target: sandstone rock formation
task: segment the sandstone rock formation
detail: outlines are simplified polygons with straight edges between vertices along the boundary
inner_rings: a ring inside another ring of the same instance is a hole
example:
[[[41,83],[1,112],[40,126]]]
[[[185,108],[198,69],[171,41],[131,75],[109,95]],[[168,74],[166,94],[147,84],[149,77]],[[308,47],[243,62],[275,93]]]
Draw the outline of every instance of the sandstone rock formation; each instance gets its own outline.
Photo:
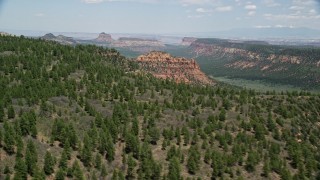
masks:
[[[110,34],[107,34],[103,32],[99,34],[99,35],[94,41],[102,43],[110,43],[114,41],[111,36]]]
[[[212,85],[215,83],[205,75],[200,69],[199,65],[192,59],[188,59],[180,57],[173,57],[168,53],[156,51],[152,51],[152,52],[142,55],[137,58],[137,62],[147,71],[154,75],[155,77],[165,79],[169,78],[179,83],[183,82],[190,84],[200,84],[205,85],[207,84]]]

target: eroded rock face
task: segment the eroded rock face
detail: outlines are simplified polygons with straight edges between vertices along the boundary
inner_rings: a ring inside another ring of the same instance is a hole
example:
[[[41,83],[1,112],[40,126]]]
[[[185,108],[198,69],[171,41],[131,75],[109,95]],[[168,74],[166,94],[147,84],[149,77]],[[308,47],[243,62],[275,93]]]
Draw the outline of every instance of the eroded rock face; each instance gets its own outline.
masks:
[[[110,43],[114,41],[111,36],[110,34],[107,34],[103,32],[99,34],[99,36],[94,40],[97,42],[106,43]]]
[[[215,83],[205,75],[200,69],[199,65],[192,59],[188,59],[180,57],[173,57],[168,53],[156,51],[153,51],[147,54],[142,55],[137,58],[137,62],[147,71],[153,74],[155,77],[165,79],[169,78],[179,83],[184,82],[184,83],[199,84],[207,85],[208,84],[212,85]]]

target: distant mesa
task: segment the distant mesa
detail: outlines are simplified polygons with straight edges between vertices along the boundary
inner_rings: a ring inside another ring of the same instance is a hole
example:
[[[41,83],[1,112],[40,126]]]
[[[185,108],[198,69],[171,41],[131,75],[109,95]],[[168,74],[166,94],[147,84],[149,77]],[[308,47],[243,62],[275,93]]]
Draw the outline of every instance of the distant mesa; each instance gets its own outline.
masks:
[[[46,34],[41,38],[47,40],[51,40],[56,38],[56,36],[51,33],[47,33],[49,34]]]
[[[197,38],[191,37],[184,37],[182,40],[181,45],[184,46],[190,46],[191,44],[197,40]]]
[[[158,51],[152,51],[152,52],[142,55],[137,58],[138,63],[143,69],[152,74],[157,78],[166,79],[168,78],[173,80],[178,83],[196,84],[207,85],[212,85],[215,83],[210,79],[201,71],[199,66],[194,59],[188,59],[180,57],[174,57],[167,53]]]
[[[153,39],[147,39],[128,37],[120,37],[118,40],[113,42],[112,45],[113,47],[122,48],[128,48],[132,51],[144,53],[152,51],[159,51],[164,49],[165,47],[165,45],[161,42],[157,40]]]
[[[157,40],[153,39],[144,39],[140,38],[126,37],[121,37],[120,36],[119,41],[144,41],[149,42],[147,41],[154,42],[159,42]]]
[[[98,37],[95,39],[94,40],[94,41],[102,43],[110,43],[114,41],[112,38],[113,37],[109,34],[105,34],[107,33],[104,32],[100,33]]]
[[[56,36],[51,33],[48,33],[41,37],[41,39],[53,41],[66,45],[73,45],[77,43],[78,42],[73,39],[74,38],[68,37],[61,35]]]
[[[13,36],[11,34],[4,32],[0,32],[0,36]]]

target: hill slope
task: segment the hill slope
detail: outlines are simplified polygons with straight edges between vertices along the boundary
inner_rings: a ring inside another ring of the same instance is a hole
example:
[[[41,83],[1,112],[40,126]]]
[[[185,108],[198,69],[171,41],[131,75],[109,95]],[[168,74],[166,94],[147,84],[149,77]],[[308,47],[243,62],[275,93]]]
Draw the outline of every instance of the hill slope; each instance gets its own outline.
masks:
[[[114,50],[93,46],[66,46],[47,41],[22,38],[0,36],[0,179],[8,178],[23,179],[106,179],[178,179],[182,178],[217,179],[302,179],[319,177],[319,148],[320,126],[319,122],[320,96],[302,92],[296,92],[284,94],[266,93],[257,93],[253,91],[228,88],[180,84],[167,80],[157,79],[150,75],[136,74],[137,64],[127,60]]]

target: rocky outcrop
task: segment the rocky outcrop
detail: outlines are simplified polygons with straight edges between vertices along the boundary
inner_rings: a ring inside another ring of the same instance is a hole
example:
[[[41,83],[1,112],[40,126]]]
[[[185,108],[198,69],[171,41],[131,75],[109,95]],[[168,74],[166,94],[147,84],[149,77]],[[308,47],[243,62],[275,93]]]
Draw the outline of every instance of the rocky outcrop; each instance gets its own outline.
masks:
[[[202,85],[208,84],[212,85],[215,83],[210,79],[201,71],[199,66],[194,59],[188,59],[180,57],[173,57],[168,53],[156,51],[153,51],[147,54],[137,57],[137,61],[141,67],[155,76],[155,77],[165,79],[169,78],[179,83],[183,82],[191,84],[204,84]]]
[[[98,37],[95,39],[94,40],[95,42],[104,43],[110,43],[114,41],[112,38],[110,34],[107,34],[103,32],[101,33],[100,33]]]
[[[61,35],[56,36],[51,33],[48,33],[41,37],[41,39],[52,41],[55,41],[61,44],[68,45],[74,45],[78,42],[73,39],[74,38],[68,37]]]
[[[184,46],[189,46],[194,42],[198,39],[197,38],[189,37],[184,37],[182,40],[181,45]]]

